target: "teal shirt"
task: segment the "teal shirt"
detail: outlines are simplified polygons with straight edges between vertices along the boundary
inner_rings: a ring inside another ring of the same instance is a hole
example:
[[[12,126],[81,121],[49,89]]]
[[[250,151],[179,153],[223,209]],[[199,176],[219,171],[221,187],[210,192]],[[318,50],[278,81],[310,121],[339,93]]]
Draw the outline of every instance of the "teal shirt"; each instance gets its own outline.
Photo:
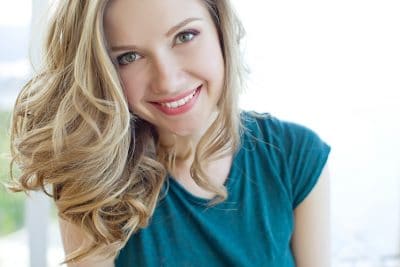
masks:
[[[247,266],[290,267],[295,265],[290,245],[294,227],[294,218],[293,211],[309,193],[316,183],[326,162],[330,149],[312,130],[300,125],[282,121],[267,114],[243,112],[241,118],[245,127],[241,140],[241,146],[235,155],[229,175],[225,184],[228,191],[228,200],[213,207],[207,207],[208,200],[192,195],[169,176],[167,195],[160,200],[148,227],[139,231],[132,236],[115,261],[116,267],[153,266],[169,266],[173,267],[188,266],[199,267],[208,266]]]

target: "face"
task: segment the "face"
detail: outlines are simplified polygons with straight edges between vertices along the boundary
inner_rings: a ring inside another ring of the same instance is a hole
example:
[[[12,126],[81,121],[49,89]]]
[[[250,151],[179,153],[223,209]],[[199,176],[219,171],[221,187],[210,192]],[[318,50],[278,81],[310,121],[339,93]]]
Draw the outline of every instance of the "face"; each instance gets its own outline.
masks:
[[[160,135],[174,134],[180,136],[192,136],[203,132],[211,123],[218,111],[217,104],[222,91],[224,76],[224,63],[217,30],[209,13],[202,0],[112,0],[106,10],[104,22],[105,31],[111,50],[111,57],[116,62],[130,108],[135,115],[153,124],[157,129]]]

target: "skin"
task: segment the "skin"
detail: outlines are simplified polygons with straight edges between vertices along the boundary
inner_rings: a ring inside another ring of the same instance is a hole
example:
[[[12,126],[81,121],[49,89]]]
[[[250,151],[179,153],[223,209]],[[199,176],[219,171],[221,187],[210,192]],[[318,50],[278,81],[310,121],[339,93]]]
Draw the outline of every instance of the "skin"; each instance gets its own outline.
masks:
[[[113,0],[105,12],[105,34],[112,48],[111,58],[120,64],[118,68],[131,111],[156,126],[162,142],[169,144],[175,142],[179,154],[187,152],[183,148],[196,145],[200,137],[213,121],[218,111],[216,105],[223,89],[224,67],[222,54],[216,29],[208,12],[201,0]],[[295,218],[295,229],[291,243],[297,267],[311,267],[330,266],[329,195],[329,174],[326,167],[313,190],[294,212]],[[201,90],[195,103],[189,111],[176,115],[169,115],[157,108],[154,102],[161,102],[192,91],[201,85]],[[191,178],[189,171],[192,156],[185,162],[179,162],[174,176],[188,191],[197,196],[211,198],[211,194],[198,187]],[[66,252],[74,251],[83,241],[80,229],[60,219],[60,227]],[[228,175],[231,164],[231,155],[212,163],[207,169],[216,179],[216,183],[222,184]],[[89,259],[84,262],[71,265],[69,267],[93,266],[108,267],[114,266],[113,259]]]
[[[186,1],[182,0],[169,0],[165,1],[153,0],[139,1],[120,0],[111,2],[105,15],[105,33],[112,49],[111,56],[115,61],[119,62],[119,71],[130,108],[137,116],[148,121],[156,127],[162,142],[169,144],[176,139],[179,155],[186,152],[178,149],[190,145],[194,148],[201,136],[216,116],[217,110],[216,104],[221,94],[224,76],[224,63],[216,29],[209,13],[201,0]],[[154,103],[160,103],[192,91],[201,85],[201,90],[196,102],[190,110],[184,113],[176,115],[169,115],[159,110]],[[149,16],[158,19],[150,21]],[[178,138],[174,139],[175,134]]]
[[[331,267],[331,249],[330,244],[331,240],[330,229],[330,182],[329,184],[330,176],[327,164],[323,170],[316,185],[303,202],[294,210],[295,220],[295,227],[292,239],[291,245],[297,267],[318,267],[322,266]]]
[[[111,49],[111,57],[119,65],[118,70],[121,78],[131,111],[139,117],[153,124],[157,129],[161,142],[167,145],[175,144],[178,157],[187,153],[188,147],[192,147],[192,154],[184,161],[177,160],[175,169],[172,174],[179,183],[196,195],[211,198],[214,194],[199,187],[193,180],[190,173],[190,166],[193,160],[194,149],[200,138],[213,121],[218,113],[217,104],[223,89],[224,71],[224,62],[216,27],[209,13],[202,0],[168,0],[164,1],[154,0],[139,1],[123,0],[111,2],[105,14],[105,33]],[[171,102],[170,100],[192,92],[201,85],[200,91],[191,108],[185,112],[171,115],[159,109],[160,103]],[[232,154],[224,158],[212,163],[206,167],[210,173],[215,170],[219,175],[215,182],[222,185],[229,173]],[[158,19],[149,21],[149,14]]]

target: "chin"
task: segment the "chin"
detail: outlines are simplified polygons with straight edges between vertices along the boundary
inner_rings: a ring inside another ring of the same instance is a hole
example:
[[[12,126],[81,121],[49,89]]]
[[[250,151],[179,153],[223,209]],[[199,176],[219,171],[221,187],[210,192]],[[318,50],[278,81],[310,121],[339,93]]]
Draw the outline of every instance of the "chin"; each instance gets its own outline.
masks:
[[[184,127],[186,128],[176,129],[178,128],[172,129],[168,129],[169,132],[179,137],[186,137],[197,136],[199,134],[200,130],[194,127],[195,128],[190,128]]]
[[[197,137],[201,136],[204,131],[208,128],[203,126],[207,124],[208,123],[201,123],[202,119],[193,120],[195,119],[191,120],[187,120],[183,121],[180,123],[170,123],[166,125],[163,127],[158,128],[158,131],[159,135],[163,135],[166,137],[169,135],[175,135],[176,137],[189,138],[193,137],[197,140]]]

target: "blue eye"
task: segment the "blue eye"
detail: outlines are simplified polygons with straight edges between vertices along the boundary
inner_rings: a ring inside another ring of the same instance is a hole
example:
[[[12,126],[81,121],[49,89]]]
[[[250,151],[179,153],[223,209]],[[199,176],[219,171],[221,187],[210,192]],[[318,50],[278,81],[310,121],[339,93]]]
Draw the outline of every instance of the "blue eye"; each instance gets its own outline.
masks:
[[[140,57],[136,52],[132,52],[132,51],[123,54],[117,57],[117,61],[119,65],[126,65],[135,61]]]
[[[198,36],[199,32],[195,31],[186,31],[179,33],[176,37],[176,43],[179,44],[188,42],[194,39],[197,34]]]

